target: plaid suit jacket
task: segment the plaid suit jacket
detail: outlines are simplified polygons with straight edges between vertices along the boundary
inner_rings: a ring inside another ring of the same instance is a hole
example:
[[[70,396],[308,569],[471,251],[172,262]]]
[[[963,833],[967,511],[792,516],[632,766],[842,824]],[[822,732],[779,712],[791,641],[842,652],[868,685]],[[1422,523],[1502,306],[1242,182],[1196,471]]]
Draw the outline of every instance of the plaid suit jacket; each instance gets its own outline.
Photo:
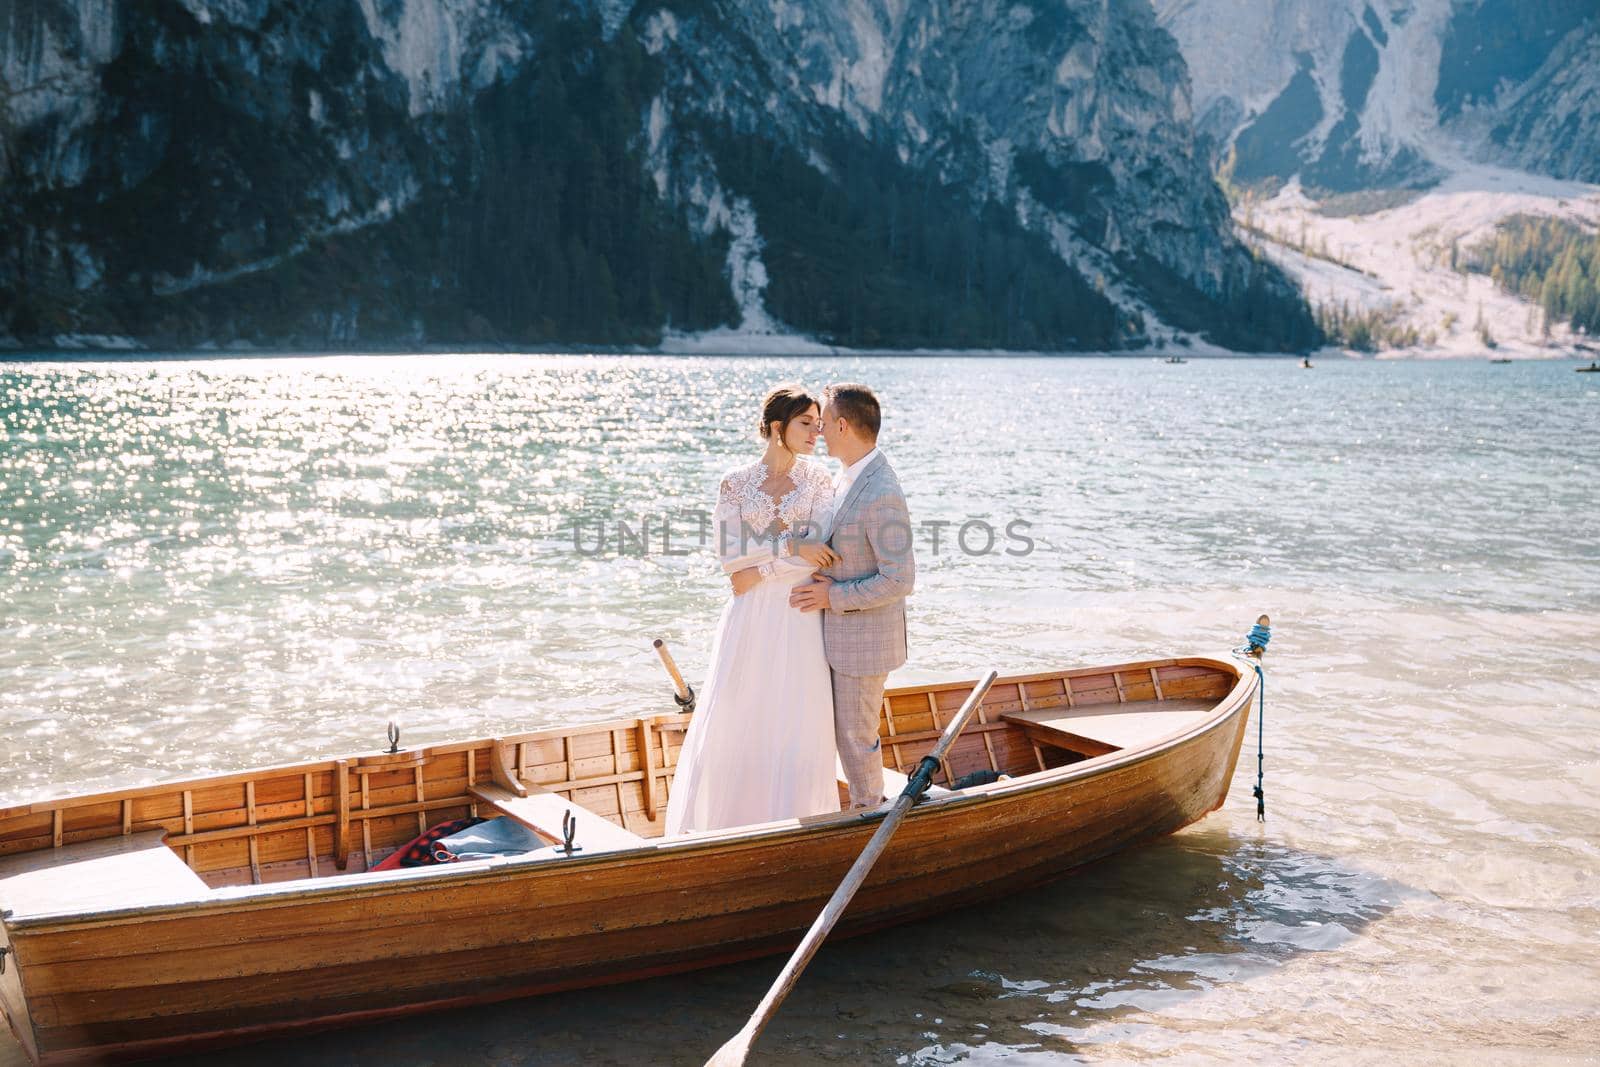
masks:
[[[912,528],[901,485],[882,453],[862,471],[843,500],[837,503],[829,545],[840,555],[840,562],[822,572],[833,579],[823,623],[824,647],[828,663],[837,673],[867,677],[886,675],[907,661],[905,600],[913,591],[915,571]]]

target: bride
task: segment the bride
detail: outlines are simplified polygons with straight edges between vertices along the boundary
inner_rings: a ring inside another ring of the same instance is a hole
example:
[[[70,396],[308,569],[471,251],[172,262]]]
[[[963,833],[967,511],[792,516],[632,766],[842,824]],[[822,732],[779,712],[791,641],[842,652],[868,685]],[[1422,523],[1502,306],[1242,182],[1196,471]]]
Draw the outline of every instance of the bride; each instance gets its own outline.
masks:
[[[764,399],[759,433],[766,443],[761,460],[731,471],[721,482],[712,524],[723,569],[733,580],[734,594],[723,609],[712,647],[710,671],[682,748],[671,787],[665,826],[669,835],[839,811],[831,683],[818,612],[803,613],[789,605],[789,590],[838,558],[823,542],[831,522],[832,478],[812,456],[821,428],[819,401],[797,386],[775,387]]]

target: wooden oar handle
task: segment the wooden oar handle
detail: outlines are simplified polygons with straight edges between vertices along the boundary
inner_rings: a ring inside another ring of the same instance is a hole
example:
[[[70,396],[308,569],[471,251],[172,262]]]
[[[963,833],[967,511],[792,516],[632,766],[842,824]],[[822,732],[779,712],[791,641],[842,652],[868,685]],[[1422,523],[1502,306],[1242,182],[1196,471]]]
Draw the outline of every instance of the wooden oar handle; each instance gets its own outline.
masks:
[[[998,676],[996,671],[991,670],[977,682],[957,714],[949,721],[934,748],[921,759],[915,771],[910,775],[901,796],[911,796],[914,800],[927,791],[931,784],[932,775],[937,772],[944,757],[979,706]]]
[[[922,761],[903,792],[898,796],[872,837],[814,922],[745,1026],[718,1050],[707,1063],[707,1067],[736,1067],[745,1063],[751,1045],[773,1016],[844,911],[918,797],[928,786],[931,775],[975,711],[996,679],[998,673],[992,670],[977,682],[961,708],[946,726],[936,745]]]
[[[694,699],[693,691],[685,682],[670,652],[662,639],[658,638],[653,641],[653,646],[658,654],[675,687],[679,706],[688,707],[692,706]]]

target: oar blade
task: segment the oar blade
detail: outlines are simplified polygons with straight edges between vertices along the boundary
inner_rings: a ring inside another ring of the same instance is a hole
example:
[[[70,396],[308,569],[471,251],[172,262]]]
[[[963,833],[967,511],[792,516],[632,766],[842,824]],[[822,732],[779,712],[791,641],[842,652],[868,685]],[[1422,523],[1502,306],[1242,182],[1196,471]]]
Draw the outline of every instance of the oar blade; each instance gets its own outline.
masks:
[[[899,825],[927,785],[928,779],[974,713],[997,678],[997,672],[991,669],[974,687],[959,711],[948,723],[930,753],[923,758],[907,787],[895,800],[892,807],[789,959],[745,1027],[707,1062],[708,1067],[730,1067],[744,1063],[752,1044],[798,980],[800,975],[851,901]],[[914,788],[911,783],[920,783],[920,788]]]
[[[706,1063],[706,1067],[742,1067],[748,1057],[754,1033],[746,1028],[727,1041]]]

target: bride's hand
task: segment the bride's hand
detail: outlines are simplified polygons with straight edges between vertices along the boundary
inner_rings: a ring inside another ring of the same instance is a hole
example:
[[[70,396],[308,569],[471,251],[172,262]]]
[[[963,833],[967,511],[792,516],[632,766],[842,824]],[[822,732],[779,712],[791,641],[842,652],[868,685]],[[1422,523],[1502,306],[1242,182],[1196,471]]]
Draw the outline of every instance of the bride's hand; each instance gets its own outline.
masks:
[[[820,542],[803,541],[796,544],[795,553],[815,569],[824,569],[838,563],[840,556],[825,544]]]
[[[758,567],[747,567],[729,575],[734,597],[738,597],[751,590],[761,583],[762,578]]]

